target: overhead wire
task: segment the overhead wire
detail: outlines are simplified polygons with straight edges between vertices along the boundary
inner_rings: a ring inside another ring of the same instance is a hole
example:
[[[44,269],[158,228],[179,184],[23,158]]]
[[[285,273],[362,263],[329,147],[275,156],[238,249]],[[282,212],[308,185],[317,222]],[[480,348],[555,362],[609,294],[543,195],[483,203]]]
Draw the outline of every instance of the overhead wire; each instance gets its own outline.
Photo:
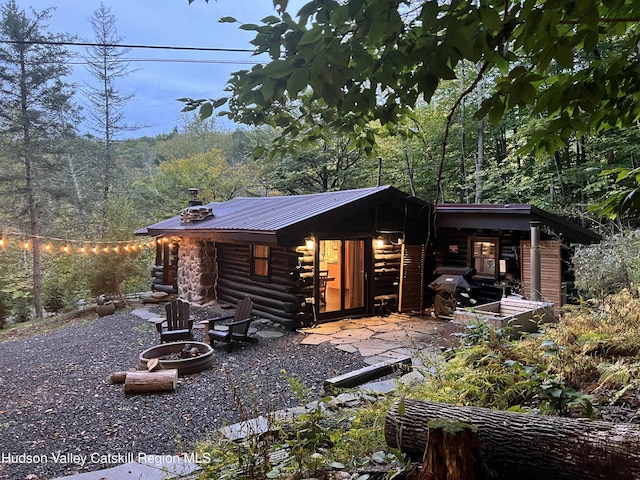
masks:
[[[237,53],[256,53],[251,49],[228,48],[210,47],[167,46],[158,45],[117,44],[88,42],[54,41],[39,40],[34,41],[0,40],[0,43],[7,44],[38,45],[76,46],[89,47],[121,48],[130,49],[151,49],[174,50],[198,51],[232,52]]]
[[[230,53],[256,53],[250,49],[231,48],[209,47],[177,46],[165,45],[113,44],[109,43],[58,41],[28,41],[0,40],[0,44],[44,45],[115,48],[130,49],[144,49],[178,51],[205,52]],[[121,57],[117,60],[124,62],[190,63],[211,64],[252,65],[266,63],[258,60],[232,60],[210,59],[182,59],[160,58],[131,58]],[[90,63],[83,55],[73,54],[71,56],[79,57],[81,60],[67,62],[71,65],[86,65]]]

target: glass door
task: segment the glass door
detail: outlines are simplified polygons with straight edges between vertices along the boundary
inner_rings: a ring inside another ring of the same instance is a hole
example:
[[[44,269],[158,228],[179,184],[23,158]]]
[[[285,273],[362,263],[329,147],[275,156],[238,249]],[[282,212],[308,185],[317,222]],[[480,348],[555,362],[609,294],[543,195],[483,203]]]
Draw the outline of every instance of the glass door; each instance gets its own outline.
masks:
[[[320,313],[343,312],[364,309],[366,296],[365,271],[365,240],[321,240],[319,244],[319,281]]]

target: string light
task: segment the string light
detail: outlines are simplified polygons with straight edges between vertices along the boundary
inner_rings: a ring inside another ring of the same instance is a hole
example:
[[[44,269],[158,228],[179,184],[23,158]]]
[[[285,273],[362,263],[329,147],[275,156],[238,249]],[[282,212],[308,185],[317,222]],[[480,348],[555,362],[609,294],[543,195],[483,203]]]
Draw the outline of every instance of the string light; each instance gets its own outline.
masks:
[[[0,235],[0,249],[5,249],[13,245],[25,251],[31,251],[34,247],[34,241],[41,246],[38,247],[42,252],[50,254],[56,252],[67,254],[76,253],[83,254],[92,253],[97,255],[102,254],[108,255],[134,253],[142,252],[146,249],[151,249],[168,245],[169,248],[174,248],[175,244],[180,241],[179,237],[166,237],[162,236],[143,241],[137,240],[133,241],[129,240],[117,241],[95,241],[28,235],[12,232],[2,232]],[[13,241],[11,237],[16,237]]]

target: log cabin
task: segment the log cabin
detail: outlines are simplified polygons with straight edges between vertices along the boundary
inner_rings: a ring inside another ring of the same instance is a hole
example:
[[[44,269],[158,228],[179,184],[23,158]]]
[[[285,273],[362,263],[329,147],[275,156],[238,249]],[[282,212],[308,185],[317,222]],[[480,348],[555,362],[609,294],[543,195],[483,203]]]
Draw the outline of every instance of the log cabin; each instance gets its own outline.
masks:
[[[529,205],[432,205],[390,186],[376,187],[305,195],[239,198],[204,205],[197,198],[197,189],[192,189],[189,205],[176,216],[139,230],[137,234],[155,237],[157,246],[152,289],[174,294],[191,303],[202,304],[212,301],[235,304],[247,295],[254,301],[254,313],[292,328],[348,317],[375,315],[383,308],[421,314],[434,305],[434,295],[429,286],[440,272],[460,268],[468,272],[479,304],[494,301],[504,293],[505,282],[521,285],[523,296],[552,302],[558,309],[566,300],[571,244],[597,242],[599,237],[587,229]]]
[[[421,311],[426,307],[422,303],[424,246],[432,229],[432,206],[391,186],[376,187],[305,195],[239,198],[203,205],[193,195],[188,207],[178,215],[140,230],[136,233],[155,237],[157,246],[153,289],[173,294],[191,303],[202,304],[213,301],[235,304],[247,295],[254,301],[254,314],[279,322],[289,329],[348,316],[374,315],[382,304],[391,304],[405,311]]]

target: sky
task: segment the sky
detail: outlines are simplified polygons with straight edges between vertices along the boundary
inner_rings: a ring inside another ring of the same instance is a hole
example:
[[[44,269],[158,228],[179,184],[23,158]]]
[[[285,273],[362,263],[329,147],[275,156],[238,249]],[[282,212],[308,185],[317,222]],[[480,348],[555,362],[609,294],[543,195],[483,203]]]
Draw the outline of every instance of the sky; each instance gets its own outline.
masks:
[[[176,50],[136,49],[129,50],[124,58],[129,59],[129,69],[134,70],[115,84],[122,94],[133,94],[124,111],[124,123],[142,127],[122,135],[121,139],[168,133],[183,124],[186,116],[179,113],[184,105],[176,100],[183,97],[198,98],[218,98],[224,95],[224,87],[232,72],[249,68],[261,58],[248,53],[232,52],[203,52]],[[116,18],[116,29],[124,44],[181,47],[199,47],[229,49],[252,49],[253,32],[239,30],[239,24],[220,23],[219,18],[232,16],[242,23],[259,23],[262,18],[276,13],[271,0],[203,0],[195,0],[190,6],[187,0],[102,0]],[[101,0],[16,0],[17,5],[31,16],[31,7],[37,12],[53,7],[47,30],[52,34],[65,33],[77,36],[79,41],[95,42],[95,34],[89,22],[91,16],[100,5]],[[83,65],[75,65],[69,80],[80,85],[93,81]],[[293,16],[303,4],[304,0],[290,0],[288,10]],[[225,118],[221,117],[215,121],[222,128],[237,128]],[[86,54],[86,48],[73,46],[68,49],[74,56]],[[77,99],[82,104],[85,100],[79,95]]]

